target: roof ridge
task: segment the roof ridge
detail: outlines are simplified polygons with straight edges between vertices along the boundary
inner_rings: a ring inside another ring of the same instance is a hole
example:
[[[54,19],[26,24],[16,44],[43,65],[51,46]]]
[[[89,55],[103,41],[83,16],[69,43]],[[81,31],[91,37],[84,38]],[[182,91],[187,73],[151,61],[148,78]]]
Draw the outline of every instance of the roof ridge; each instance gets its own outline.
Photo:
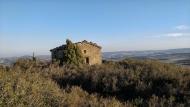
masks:
[[[97,44],[90,41],[89,43],[87,40],[82,40],[84,41],[73,43],[75,44],[82,43],[86,43],[101,49],[102,47],[98,45]],[[50,50],[51,51],[61,48],[62,48],[67,44],[63,44],[63,45],[57,47]]]
[[[76,44],[79,43],[87,43],[91,45],[95,46],[99,48],[101,48],[101,46],[100,46],[95,43],[90,41],[89,43],[87,40],[83,40],[82,42],[76,42]]]

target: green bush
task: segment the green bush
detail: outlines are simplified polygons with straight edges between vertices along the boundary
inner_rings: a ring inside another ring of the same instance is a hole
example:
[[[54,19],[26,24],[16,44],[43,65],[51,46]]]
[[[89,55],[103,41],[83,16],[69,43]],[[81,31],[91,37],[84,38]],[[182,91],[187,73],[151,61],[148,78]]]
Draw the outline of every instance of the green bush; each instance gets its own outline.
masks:
[[[76,44],[72,43],[71,41],[67,39],[66,42],[66,46],[64,50],[64,54],[62,55],[64,55],[63,62],[65,64],[70,64],[79,65],[83,64],[83,57],[81,51]]]

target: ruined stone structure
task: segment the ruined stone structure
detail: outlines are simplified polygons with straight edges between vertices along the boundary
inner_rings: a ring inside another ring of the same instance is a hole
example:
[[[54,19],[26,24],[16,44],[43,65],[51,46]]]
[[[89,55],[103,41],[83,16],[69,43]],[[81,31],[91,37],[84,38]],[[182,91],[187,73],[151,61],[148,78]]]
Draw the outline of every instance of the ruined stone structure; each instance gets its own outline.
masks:
[[[101,47],[99,46],[95,43],[89,42],[85,40],[83,40],[85,41],[74,43],[78,46],[82,53],[84,60],[85,63],[91,65],[97,64],[101,64],[102,62]],[[63,56],[64,52],[63,52],[65,48],[66,45],[61,45],[63,46],[60,46],[50,50],[51,51],[52,59],[61,60],[59,61],[64,61]]]

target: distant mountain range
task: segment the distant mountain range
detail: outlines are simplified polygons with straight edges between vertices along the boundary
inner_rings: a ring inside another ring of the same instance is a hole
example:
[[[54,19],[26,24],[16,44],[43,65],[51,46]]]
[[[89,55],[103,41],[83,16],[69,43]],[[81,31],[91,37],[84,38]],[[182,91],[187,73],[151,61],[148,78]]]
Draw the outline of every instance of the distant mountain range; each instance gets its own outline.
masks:
[[[121,60],[128,58],[143,59],[155,59],[163,61],[163,62],[172,63],[183,65],[187,65],[190,66],[190,48],[183,48],[179,49],[175,49],[161,50],[156,50],[138,51],[126,51],[108,52],[104,52],[102,53],[104,61],[105,60],[112,60],[116,61]],[[11,65],[16,62],[17,59],[22,58],[26,58],[30,59],[33,57],[31,56],[23,56],[21,57],[14,57],[0,58],[0,64],[7,65]],[[52,58],[48,55],[38,55],[40,56],[36,56],[36,58],[42,61],[50,61],[51,59]]]
[[[110,52],[104,52],[103,55],[103,59],[108,60],[122,60],[127,58],[144,59],[155,59],[160,60],[164,62],[170,63],[174,63],[182,65],[189,65],[190,67],[190,48],[182,48],[180,49],[176,49],[160,50],[156,50],[140,51],[126,51]]]
[[[24,59],[32,59],[32,56],[29,56],[25,55],[27,56],[15,57],[10,57],[0,58],[0,64],[2,65],[9,66],[15,63],[16,61],[17,60],[21,58]],[[48,55],[38,55],[40,56],[36,56],[36,58],[42,61],[50,61],[51,59],[52,58]]]

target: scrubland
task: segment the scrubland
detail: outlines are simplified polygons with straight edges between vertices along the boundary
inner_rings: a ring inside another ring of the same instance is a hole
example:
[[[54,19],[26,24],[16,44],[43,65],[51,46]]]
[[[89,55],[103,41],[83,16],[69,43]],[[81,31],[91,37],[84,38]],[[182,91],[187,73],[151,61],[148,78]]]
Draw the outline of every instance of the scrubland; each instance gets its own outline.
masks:
[[[6,67],[0,66],[0,106],[19,107],[25,106],[38,107],[186,107],[190,106],[190,69],[184,67],[171,64],[159,63],[161,62],[150,60],[145,60],[141,61],[132,59],[128,59],[118,62],[106,61],[101,65],[95,65],[91,66],[83,65],[79,66],[71,65],[58,66],[60,65],[55,63],[54,64],[48,63],[43,62],[23,59],[19,59],[12,67]]]

